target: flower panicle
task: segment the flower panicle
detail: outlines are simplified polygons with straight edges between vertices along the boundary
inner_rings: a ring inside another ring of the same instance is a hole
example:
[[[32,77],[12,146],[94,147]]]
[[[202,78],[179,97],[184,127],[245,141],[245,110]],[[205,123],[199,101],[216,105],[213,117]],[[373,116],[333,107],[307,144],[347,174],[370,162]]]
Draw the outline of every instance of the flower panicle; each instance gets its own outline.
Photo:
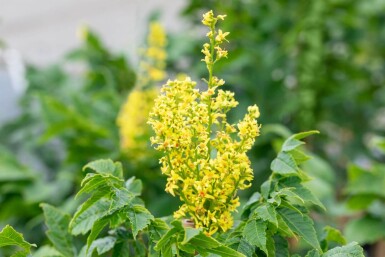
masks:
[[[147,37],[147,48],[143,49],[141,59],[137,83],[134,89],[131,91],[121,109],[117,119],[117,124],[120,131],[121,145],[121,149],[129,153],[132,160],[137,159],[144,159],[154,154],[149,147],[148,140],[152,133],[150,126],[147,123],[148,116],[154,104],[154,100],[159,93],[159,89],[154,85],[166,77],[165,68],[165,61],[167,57],[165,49],[167,42],[165,31],[162,25],[158,22],[151,22],[149,28],[149,33]]]
[[[208,85],[207,90],[200,90],[196,88],[197,83],[187,77],[181,80],[170,80],[162,87],[161,94],[157,97],[148,122],[155,132],[155,136],[150,139],[156,150],[160,151],[165,155],[160,159],[162,173],[167,177],[166,192],[178,197],[183,203],[174,214],[175,218],[190,218],[198,228],[203,228],[206,234],[211,235],[218,231],[225,231],[233,226],[233,218],[231,213],[235,211],[240,204],[236,192],[250,187],[253,176],[253,172],[250,166],[250,161],[246,154],[251,148],[259,132],[260,126],[256,120],[259,116],[259,111],[256,105],[249,107],[244,119],[236,124],[232,124],[227,121],[227,113],[238,105],[233,92],[219,89],[226,81],[213,75],[213,68],[216,61],[227,56],[227,52],[221,48],[222,43],[227,42],[226,36],[230,33],[214,29],[217,22],[224,19],[225,15],[214,16],[212,11],[203,15],[202,23],[210,28],[207,34],[209,42],[204,44],[202,51],[208,71],[208,78],[203,79]]]

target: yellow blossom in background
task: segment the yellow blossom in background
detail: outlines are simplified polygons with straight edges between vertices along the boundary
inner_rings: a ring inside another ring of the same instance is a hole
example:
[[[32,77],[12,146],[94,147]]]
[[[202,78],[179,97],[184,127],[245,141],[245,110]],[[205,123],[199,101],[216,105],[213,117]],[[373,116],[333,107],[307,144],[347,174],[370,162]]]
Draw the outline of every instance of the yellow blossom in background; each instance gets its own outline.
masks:
[[[215,30],[216,22],[226,16],[215,16],[212,11],[204,14],[203,23],[211,29],[207,35],[210,43],[204,44],[202,51],[209,75],[208,80],[204,80],[209,87],[204,92],[196,88],[196,83],[188,77],[181,80],[168,81],[162,88],[161,93],[157,98],[151,113],[149,121],[156,135],[150,139],[157,149],[165,154],[160,160],[162,166],[161,170],[167,177],[166,191],[174,196],[179,196],[183,204],[174,214],[175,218],[187,217],[192,219],[196,227],[202,228],[210,236],[217,231],[225,231],[233,226],[233,218],[231,214],[240,205],[236,190],[241,190],[249,187],[253,178],[253,173],[246,152],[251,149],[255,139],[259,134],[259,126],[256,120],[259,116],[259,111],[256,105],[249,107],[246,116],[237,124],[230,124],[227,120],[227,112],[238,105],[233,92],[217,89],[226,82],[213,75],[213,65],[219,60],[227,56],[227,51],[220,47],[229,33]]]
[[[139,87],[145,87],[154,82],[160,81],[165,79],[166,75],[165,71],[167,54],[165,48],[167,43],[166,36],[164,29],[159,22],[151,22],[150,27],[149,34],[147,38],[147,48],[143,50],[142,55],[142,60],[140,63],[139,71],[138,82]]]
[[[147,123],[148,116],[153,106],[154,100],[157,96],[159,92],[157,88],[150,88],[142,90],[133,90],[129,95],[125,104],[124,104],[117,121],[118,125],[120,128],[121,144],[121,148],[125,150],[130,150],[136,154],[139,158],[146,157],[148,142],[151,132],[149,126],[145,123]]]
[[[117,124],[120,129],[121,147],[124,151],[129,152],[132,161],[144,159],[154,154],[149,146],[149,139],[152,134],[151,128],[147,123],[149,113],[154,104],[154,100],[160,92],[155,84],[165,78],[165,63],[167,55],[165,50],[166,42],[166,36],[163,28],[157,21],[150,24],[149,34],[147,38],[147,48],[143,50],[142,56],[138,73],[137,85],[128,96],[126,101],[122,107],[117,120]]]

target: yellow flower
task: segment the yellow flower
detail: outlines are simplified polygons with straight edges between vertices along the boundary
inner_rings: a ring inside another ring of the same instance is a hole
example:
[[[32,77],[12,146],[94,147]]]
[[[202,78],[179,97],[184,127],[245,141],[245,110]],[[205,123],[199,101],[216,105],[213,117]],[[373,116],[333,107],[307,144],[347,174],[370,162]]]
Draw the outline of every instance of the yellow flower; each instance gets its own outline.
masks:
[[[121,109],[117,119],[117,124],[120,130],[121,148],[129,154],[132,161],[143,160],[154,154],[149,146],[149,139],[153,133],[150,127],[147,123],[148,116],[154,104],[154,100],[157,96],[160,93],[155,84],[165,78],[165,66],[166,54],[165,47],[167,42],[165,33],[163,28],[157,21],[150,24],[149,34],[147,38],[147,49],[143,51],[142,61],[140,63],[138,75],[137,85],[128,96],[126,101]],[[162,129],[160,126],[158,129]]]
[[[236,195],[237,191],[250,187],[253,177],[253,173],[246,153],[252,146],[255,139],[259,134],[259,126],[256,120],[259,116],[259,111],[257,105],[249,107],[244,119],[237,124],[230,124],[227,120],[227,112],[238,105],[233,92],[217,89],[224,84],[223,80],[213,76],[213,67],[216,61],[227,56],[227,52],[220,47],[229,32],[215,31],[215,23],[226,16],[215,16],[211,10],[203,16],[203,23],[210,28],[208,35],[210,42],[203,45],[202,51],[209,75],[207,82],[207,90],[202,91],[196,88],[196,83],[188,77],[180,80],[169,81],[162,87],[161,91],[150,114],[149,123],[155,131],[155,136],[150,140],[156,149],[164,153],[164,157],[160,159],[162,166],[162,173],[168,177],[166,191],[173,195],[178,196],[183,203],[179,210],[174,213],[175,218],[188,217],[193,220],[196,227],[203,228],[206,234],[211,235],[218,231],[225,231],[232,227],[233,221],[231,214],[239,205],[239,199]]]

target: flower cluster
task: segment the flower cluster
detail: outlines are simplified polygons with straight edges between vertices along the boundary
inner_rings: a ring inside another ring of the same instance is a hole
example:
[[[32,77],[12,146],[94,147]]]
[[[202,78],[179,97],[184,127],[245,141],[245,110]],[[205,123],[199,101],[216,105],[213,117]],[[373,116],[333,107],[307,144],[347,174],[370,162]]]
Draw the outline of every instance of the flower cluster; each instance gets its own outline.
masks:
[[[233,92],[217,89],[226,82],[213,75],[213,65],[220,59],[227,56],[227,52],[220,47],[229,33],[215,30],[215,23],[226,16],[215,16],[211,10],[204,15],[203,23],[211,30],[207,33],[210,43],[204,44],[202,51],[209,75],[207,82],[208,86],[207,90],[201,91],[196,88],[196,83],[189,78],[182,80],[169,81],[163,86],[161,93],[155,101],[155,105],[150,115],[149,123],[153,128],[156,134],[151,140],[157,150],[161,151],[165,154],[161,159],[162,171],[167,177],[166,191],[175,196],[179,196],[183,204],[173,215],[177,218],[188,217],[192,219],[196,227],[202,228],[210,236],[217,231],[225,231],[232,227],[233,221],[231,214],[240,205],[236,190],[248,188],[254,176],[246,152],[251,149],[255,139],[259,134],[259,126],[256,120],[259,116],[259,111],[256,105],[249,107],[244,119],[237,124],[230,124],[227,120],[227,112],[238,105]]]
[[[140,64],[140,68],[138,80],[138,84],[144,86],[153,83],[151,82],[162,81],[166,76],[165,70],[166,62],[165,62],[167,55],[165,49],[167,43],[166,36],[164,29],[160,23],[156,22],[151,22],[150,27],[149,34],[147,38],[147,43],[148,47],[143,50],[143,59]]]
[[[149,34],[147,38],[147,48],[143,50],[142,60],[140,64],[140,69],[138,73],[138,80],[136,86],[129,95],[118,116],[117,123],[120,129],[121,148],[130,153],[131,157],[138,160],[146,159],[151,152],[149,147],[148,140],[152,133],[151,129],[147,123],[148,116],[154,104],[154,100],[159,93],[159,89],[154,85],[165,78],[165,64],[166,54],[165,50],[166,40],[166,36],[163,27],[157,22],[151,22],[150,27]]]

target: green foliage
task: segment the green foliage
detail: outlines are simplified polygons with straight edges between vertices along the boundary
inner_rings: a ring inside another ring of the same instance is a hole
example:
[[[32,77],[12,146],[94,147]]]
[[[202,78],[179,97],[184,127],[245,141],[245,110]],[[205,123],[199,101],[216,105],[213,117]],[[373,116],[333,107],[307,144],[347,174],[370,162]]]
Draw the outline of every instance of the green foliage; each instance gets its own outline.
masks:
[[[261,251],[267,256],[289,256],[288,245],[284,238],[298,236],[312,248],[306,256],[325,256],[342,255],[349,252],[353,256],[363,256],[362,249],[357,245],[350,245],[329,250],[329,242],[340,244],[346,244],[345,240],[339,232],[339,231],[330,227],[326,227],[323,236],[318,235],[312,219],[310,215],[310,207],[315,206],[324,209],[322,203],[305,187],[304,183],[309,180],[308,176],[301,170],[300,165],[306,158],[302,158],[306,156],[299,148],[305,143],[300,140],[312,134],[318,133],[318,131],[311,131],[303,133],[295,134],[284,141],[278,154],[277,158],[273,160],[271,167],[272,173],[270,177],[261,187],[261,193],[256,192],[244,206],[242,213],[245,218],[227,237],[226,241],[232,248],[242,252],[247,256],[253,256],[257,251]]]
[[[192,28],[190,34],[176,35],[170,41],[170,55],[169,66],[178,71],[186,67],[190,74],[195,71],[195,77],[202,77],[204,70],[200,67],[196,51],[201,44],[201,40],[197,38],[193,24],[199,26],[201,13],[211,9],[227,15],[222,27],[223,31],[230,31],[228,47],[230,54],[227,61],[217,65],[216,74],[226,81],[226,86],[236,92],[243,107],[257,102],[262,114],[260,119],[261,125],[282,124],[292,131],[301,131],[319,127],[323,135],[313,139],[309,143],[314,153],[326,159],[342,179],[347,161],[369,155],[365,147],[365,135],[372,131],[380,131],[384,137],[383,124],[380,122],[385,104],[384,50],[381,46],[385,38],[383,22],[385,6],[383,2],[375,0],[363,1],[356,0],[294,1],[271,1],[267,0],[251,1],[236,0],[230,1],[200,0],[189,0],[183,12],[184,16],[189,20]],[[259,177],[265,171],[272,155],[268,149],[269,140],[259,140],[255,154],[258,163],[253,166]],[[180,55],[187,56],[182,60],[189,65],[180,65]],[[242,113],[233,113],[236,119],[241,118]]]
[[[83,45],[69,54],[63,62],[44,68],[40,68],[29,65],[26,71],[26,78],[29,85],[20,100],[20,115],[0,127],[0,194],[5,197],[0,197],[0,223],[5,224],[9,223],[22,230],[27,238],[32,238],[39,243],[43,241],[41,210],[39,206],[40,201],[56,205],[63,204],[68,212],[73,212],[73,206],[77,204],[71,201],[72,195],[77,189],[78,183],[82,178],[82,174],[78,172],[84,164],[95,158],[120,157],[119,138],[115,120],[126,95],[135,83],[135,74],[125,57],[112,53],[93,32],[88,31],[83,38]],[[67,72],[67,66],[82,66],[83,72],[78,74]],[[27,231],[25,224],[30,226]]]
[[[14,230],[11,226],[7,225],[0,232],[0,249],[1,247],[10,246],[15,246],[19,248],[21,248],[21,250],[19,249],[15,252],[13,253],[11,257],[26,257],[30,252],[30,248],[32,247],[36,247],[36,245],[26,242],[21,234]]]

